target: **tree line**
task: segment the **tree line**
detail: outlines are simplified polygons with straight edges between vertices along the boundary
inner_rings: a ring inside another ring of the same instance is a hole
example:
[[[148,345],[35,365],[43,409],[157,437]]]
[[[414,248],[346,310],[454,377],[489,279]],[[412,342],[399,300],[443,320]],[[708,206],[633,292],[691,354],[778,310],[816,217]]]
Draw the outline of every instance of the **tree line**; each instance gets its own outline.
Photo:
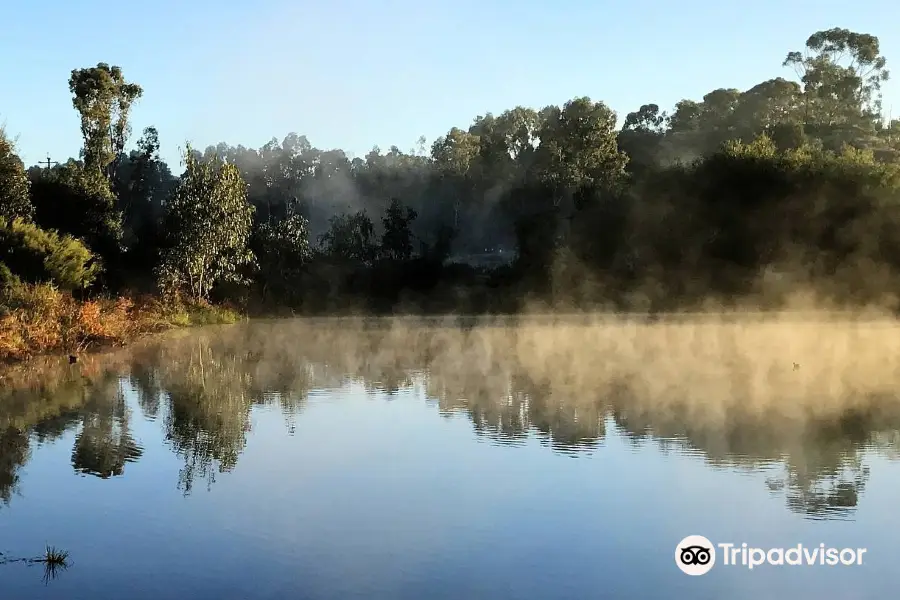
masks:
[[[835,28],[811,34],[802,49],[786,53],[783,74],[743,90],[721,87],[696,100],[681,100],[669,112],[650,102],[620,119],[605,103],[584,96],[540,109],[521,107],[478,116],[466,127],[454,127],[427,148],[424,139],[410,151],[373,149],[363,158],[314,147],[306,137],[293,133],[256,149],[222,143],[201,150],[186,146],[180,175],[160,158],[158,130],[147,126],[130,150],[130,109],[145,92],[118,67],[105,64],[73,70],[68,82],[84,139],[80,156],[53,167],[24,167],[8,137],[0,136],[0,282],[52,283],[80,294],[160,292],[167,297],[227,301],[249,306],[303,309],[429,307],[436,310],[516,310],[527,300],[568,306],[660,309],[751,300],[776,306],[801,289],[841,303],[891,302],[900,264],[900,230],[895,203],[900,192],[900,120],[883,117],[881,85],[890,76],[876,36]]]

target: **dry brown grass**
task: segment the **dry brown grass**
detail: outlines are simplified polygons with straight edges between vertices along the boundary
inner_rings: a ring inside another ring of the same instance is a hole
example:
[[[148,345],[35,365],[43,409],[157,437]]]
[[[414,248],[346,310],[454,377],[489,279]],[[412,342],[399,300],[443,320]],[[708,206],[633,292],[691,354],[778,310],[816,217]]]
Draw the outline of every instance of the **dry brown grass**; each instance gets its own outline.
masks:
[[[24,285],[8,292],[0,302],[0,362],[14,362],[49,353],[79,353],[95,347],[122,345],[140,336],[180,326],[233,322],[239,317],[229,310],[208,306],[177,306],[167,305],[154,298],[141,298],[134,300],[129,298],[99,299],[81,301],[48,285]]]

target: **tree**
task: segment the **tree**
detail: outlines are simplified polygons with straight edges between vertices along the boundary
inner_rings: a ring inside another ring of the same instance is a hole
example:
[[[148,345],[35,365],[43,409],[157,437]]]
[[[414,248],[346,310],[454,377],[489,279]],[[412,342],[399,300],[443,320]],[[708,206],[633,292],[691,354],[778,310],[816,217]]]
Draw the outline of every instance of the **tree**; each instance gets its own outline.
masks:
[[[802,89],[798,83],[778,77],[760,83],[745,91],[739,96],[738,105],[735,110],[738,123],[737,128],[741,133],[748,133],[748,137],[752,138],[766,128],[782,124],[796,123],[801,121]]]
[[[65,290],[83,289],[91,285],[101,270],[101,266],[83,243],[69,236],[61,236],[54,231],[41,229],[34,224],[16,219],[8,225],[0,225],[0,264],[4,264],[21,280],[31,283],[51,283]]]
[[[328,231],[319,237],[319,241],[322,245],[326,254],[345,260],[365,264],[369,264],[376,258],[378,247],[375,237],[373,222],[364,211],[359,211],[353,214],[345,214],[332,217],[329,221],[330,226]]]
[[[702,104],[692,100],[685,99],[676,103],[674,110],[669,118],[669,130],[674,133],[682,133],[695,131],[699,131],[702,125],[701,121],[703,113],[703,108]]]
[[[30,185],[22,161],[16,153],[12,143],[6,136],[5,132],[0,127],[0,220],[10,223],[16,218],[31,219],[33,215],[34,209],[29,197],[29,189]]]
[[[116,207],[116,200],[105,177],[97,171],[86,171],[74,161],[69,162],[47,172],[39,172],[31,182],[32,198],[35,208],[35,220],[41,227],[55,230],[83,240],[92,251],[101,256],[107,264],[112,263],[121,250],[122,232],[122,214]]]
[[[533,153],[539,142],[538,136],[540,127],[540,119],[538,113],[532,109],[518,106],[516,108],[506,111],[497,118],[498,129],[505,138],[507,150],[512,159],[527,166],[527,160]]]
[[[868,34],[861,34],[838,27],[813,33],[807,40],[805,52],[793,51],[788,53],[782,65],[794,68],[804,85],[805,101],[805,120],[829,125],[858,123],[877,117],[881,109],[881,84],[889,78],[885,57],[881,56],[878,37]]]
[[[119,176],[115,187],[120,200],[121,208],[129,224],[133,224],[136,218],[156,210],[161,204],[161,200],[173,178],[168,167],[160,158],[159,152],[160,144],[156,128],[151,126],[144,129],[142,136],[137,143],[137,149],[131,152],[127,159],[120,161]]]
[[[121,68],[100,62],[95,67],[72,70],[68,86],[73,96],[73,105],[81,117],[81,130],[84,141],[83,157],[86,170],[95,170],[101,172],[111,181],[115,172],[115,164],[124,150],[126,141],[130,133],[129,114],[132,103],[142,96],[143,90],[139,85],[127,82],[124,78]]]
[[[621,182],[628,159],[618,148],[616,129],[616,114],[601,102],[592,102],[588,96],[571,100],[561,109],[554,107],[549,111],[539,134],[540,143],[537,149],[537,175],[539,180],[553,190],[555,206],[565,197],[570,197],[581,188],[587,187],[610,188]]]
[[[506,203],[513,208],[520,264],[532,264],[536,272],[545,272],[550,260],[559,244],[568,236],[572,221],[578,212],[599,200],[602,194],[616,189],[625,179],[628,157],[619,149],[616,128],[616,114],[601,102],[593,102],[587,96],[568,101],[562,108],[551,106],[542,111],[542,125],[538,135],[540,141],[535,153],[535,159],[527,188],[514,190]]]
[[[669,141],[673,148],[673,153],[679,158],[690,159],[697,156],[704,156],[714,151],[725,142],[742,134],[738,120],[738,112],[741,102],[741,91],[731,88],[720,88],[705,94],[701,102],[686,100],[678,102],[669,120]]]
[[[645,170],[654,167],[659,163],[662,144],[665,137],[666,124],[669,119],[665,111],[660,112],[659,106],[655,104],[647,104],[641,106],[639,110],[627,114],[622,129],[618,135],[619,148],[629,156],[628,168],[631,174],[639,174]]]
[[[410,259],[412,252],[412,239],[411,224],[417,217],[417,212],[407,206],[405,213],[398,199],[394,198],[382,219],[384,230],[381,242],[381,252],[382,256],[391,260],[402,261]]]
[[[194,156],[189,144],[184,155],[186,170],[166,205],[165,230],[169,238],[159,270],[160,284],[166,292],[186,292],[195,300],[205,299],[214,284],[227,281],[241,281],[239,269],[253,261],[253,256],[248,247],[254,211],[247,199],[247,186],[236,166],[216,159],[201,160]]]
[[[654,104],[647,104],[641,106],[638,111],[632,112],[627,114],[623,125],[623,131],[635,131],[653,133],[662,133],[668,117],[665,111],[661,112],[658,105]]]
[[[469,188],[468,178],[472,167],[480,150],[479,137],[454,127],[446,135],[439,138],[432,145],[432,157],[439,176],[452,191],[453,199],[453,223],[454,229],[458,227],[463,200]]]
[[[286,217],[274,221],[267,221],[259,224],[252,241],[253,250],[258,262],[260,279],[264,296],[271,288],[285,300],[296,291],[302,269],[309,260],[312,254],[309,241],[308,221],[292,207],[288,207]]]
[[[266,220],[284,218],[302,194],[303,178],[313,176],[313,165],[308,162],[311,145],[305,136],[299,136],[295,133],[289,133],[280,144],[275,137],[258,151],[260,167],[249,180],[251,187],[251,201],[257,208],[259,219]]]
[[[157,130],[153,127],[146,127],[135,149],[128,156],[119,161],[114,186],[117,192],[118,204],[123,216],[125,243],[129,251],[129,267],[145,271],[157,262],[160,238],[160,228],[164,201],[175,185],[176,181],[168,166],[159,156],[159,143]]]

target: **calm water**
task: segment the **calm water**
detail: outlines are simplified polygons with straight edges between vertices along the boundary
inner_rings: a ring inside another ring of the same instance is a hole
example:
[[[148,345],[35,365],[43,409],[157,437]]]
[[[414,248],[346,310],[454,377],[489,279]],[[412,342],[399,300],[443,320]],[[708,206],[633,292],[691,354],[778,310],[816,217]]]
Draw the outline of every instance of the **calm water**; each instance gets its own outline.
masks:
[[[887,323],[760,322],[739,324],[539,323],[474,324],[297,320],[181,332],[122,351],[90,356],[71,366],[52,359],[8,372],[0,381],[0,553],[0,599],[289,598],[895,598],[900,582],[896,561],[900,518],[900,401],[900,327]],[[804,545],[868,548],[862,566],[728,567],[717,565],[704,577],[688,577],[675,566],[675,545],[688,535],[769,548]],[[70,552],[69,568],[48,574],[43,565],[10,561],[40,555],[48,543]]]

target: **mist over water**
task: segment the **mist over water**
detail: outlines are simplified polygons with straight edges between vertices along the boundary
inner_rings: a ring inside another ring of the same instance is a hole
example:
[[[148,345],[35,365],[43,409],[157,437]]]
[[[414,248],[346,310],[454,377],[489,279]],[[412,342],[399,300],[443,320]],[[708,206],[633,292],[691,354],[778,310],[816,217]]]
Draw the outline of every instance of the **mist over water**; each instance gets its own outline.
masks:
[[[497,598],[570,598],[606,591],[602,597],[758,597],[776,590],[794,597],[883,597],[899,583],[889,567],[900,477],[896,459],[900,442],[900,324],[877,316],[811,312],[776,314],[713,314],[656,318],[617,315],[278,320],[180,332],[149,340],[126,350],[86,356],[74,366],[53,358],[18,366],[0,374],[0,549],[4,556],[35,554],[48,543],[68,549],[75,565],[46,586],[37,570],[16,564],[0,564],[0,586],[16,598],[122,597]],[[681,575],[671,558],[676,542],[689,534],[757,546],[825,545],[868,547],[867,564],[854,568],[716,569],[702,579]]]

